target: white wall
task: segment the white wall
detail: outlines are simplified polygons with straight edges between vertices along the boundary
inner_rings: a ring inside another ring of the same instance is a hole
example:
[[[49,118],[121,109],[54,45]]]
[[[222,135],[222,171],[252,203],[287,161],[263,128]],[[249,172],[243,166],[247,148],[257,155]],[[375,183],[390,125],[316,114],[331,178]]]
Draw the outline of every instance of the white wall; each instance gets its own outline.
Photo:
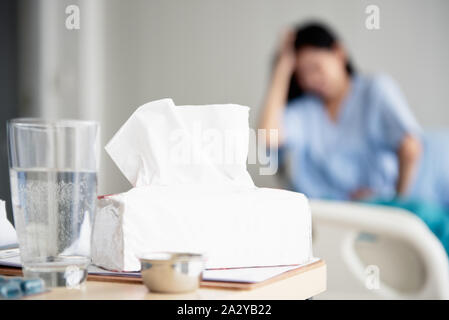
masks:
[[[89,51],[96,56],[97,64],[90,62],[93,67],[100,65],[95,83],[100,82],[101,99],[96,100],[101,111],[97,113],[102,122],[104,143],[108,140],[136,107],[148,101],[165,97],[172,97],[176,104],[235,103],[251,106],[251,125],[255,127],[268,79],[270,61],[281,30],[285,27],[307,18],[320,17],[335,27],[344,40],[358,68],[364,71],[382,71],[390,73],[399,83],[406,95],[411,107],[424,126],[449,126],[449,108],[445,107],[449,99],[449,42],[447,41],[449,2],[444,0],[423,1],[419,0],[374,1],[354,0],[337,1],[333,0],[314,1],[310,0],[231,0],[226,1],[192,0],[188,1],[174,0],[165,1],[135,0],[131,1],[109,0],[97,0],[96,13],[90,15],[97,32],[97,49]],[[129,186],[107,156],[103,155],[100,193],[108,193],[126,190]],[[377,4],[380,8],[381,30],[370,31],[365,28],[365,7],[369,4]],[[257,184],[275,185],[273,178],[263,178],[253,175]],[[62,104],[58,112],[62,115],[71,113]],[[79,1],[83,20],[83,10],[90,10],[83,1]],[[69,62],[65,60],[61,63],[61,69]],[[85,32],[95,32],[90,28]]]

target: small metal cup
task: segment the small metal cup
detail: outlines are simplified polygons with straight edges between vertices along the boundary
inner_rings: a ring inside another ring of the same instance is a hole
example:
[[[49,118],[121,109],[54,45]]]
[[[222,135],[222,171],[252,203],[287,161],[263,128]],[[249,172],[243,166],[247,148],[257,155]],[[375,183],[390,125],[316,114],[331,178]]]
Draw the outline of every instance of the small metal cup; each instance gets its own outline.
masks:
[[[152,292],[169,293],[179,293],[193,291],[199,288],[200,283],[205,264],[204,255],[193,253],[169,252],[155,252],[146,254],[140,258],[141,266],[141,273],[143,281],[147,288]]]

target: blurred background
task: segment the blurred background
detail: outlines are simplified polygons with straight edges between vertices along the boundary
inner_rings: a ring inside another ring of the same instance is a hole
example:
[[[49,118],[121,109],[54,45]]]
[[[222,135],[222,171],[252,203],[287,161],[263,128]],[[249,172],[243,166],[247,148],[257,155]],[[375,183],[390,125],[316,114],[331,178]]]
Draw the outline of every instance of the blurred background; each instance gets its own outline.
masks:
[[[449,127],[449,43],[447,39],[449,2],[445,0],[378,0],[374,1],[356,0],[335,1],[331,0],[236,0],[220,1],[198,0],[185,1],[173,0],[135,0],[131,1],[109,0],[1,0],[0,5],[0,178],[0,198],[9,201],[9,182],[6,149],[6,120],[19,116],[33,117],[93,119],[101,122],[102,147],[137,107],[149,101],[171,96],[177,105],[190,104],[235,103],[250,106],[250,126],[256,128],[270,74],[273,56],[283,29],[316,17],[334,27],[342,39],[357,68],[362,72],[387,72],[398,82],[419,122],[426,128]],[[103,151],[99,179],[99,194],[117,193],[129,189],[130,185]],[[380,9],[380,30],[369,30],[365,27],[366,7],[375,3]],[[66,7],[75,4],[80,8],[80,29],[66,29]],[[279,180],[272,176],[258,176],[257,165],[249,168],[257,186],[279,186]]]

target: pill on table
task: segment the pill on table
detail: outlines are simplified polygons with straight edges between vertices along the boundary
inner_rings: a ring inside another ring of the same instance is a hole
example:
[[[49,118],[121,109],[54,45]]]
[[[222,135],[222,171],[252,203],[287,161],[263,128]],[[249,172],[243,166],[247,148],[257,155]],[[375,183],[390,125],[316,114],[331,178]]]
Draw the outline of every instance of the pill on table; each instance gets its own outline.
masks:
[[[24,279],[21,283],[21,289],[24,295],[27,295],[40,293],[45,291],[45,285],[43,280],[38,278],[32,278],[30,279]]]
[[[7,281],[0,284],[0,297],[4,299],[14,299],[18,298],[22,296],[22,292],[19,284],[15,281]]]

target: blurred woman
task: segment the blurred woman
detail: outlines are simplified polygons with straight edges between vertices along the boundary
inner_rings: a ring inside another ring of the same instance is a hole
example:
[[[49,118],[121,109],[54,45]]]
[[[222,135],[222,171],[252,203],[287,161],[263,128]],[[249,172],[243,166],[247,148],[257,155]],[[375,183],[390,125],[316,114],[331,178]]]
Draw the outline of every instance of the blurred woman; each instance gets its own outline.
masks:
[[[441,202],[448,193],[442,195],[434,181],[427,181],[425,189],[419,184],[418,177],[424,174],[420,168],[423,150],[421,129],[396,83],[388,75],[364,75],[355,71],[342,44],[330,29],[323,25],[316,23],[306,25],[286,34],[279,50],[267,96],[260,127],[267,130],[278,129],[279,141],[271,141],[268,134],[267,143],[272,148],[279,148],[280,153],[287,153],[291,160],[291,182],[294,189],[313,198],[350,199],[412,197]],[[429,180],[428,168],[425,179]]]
[[[267,143],[270,149],[279,149],[281,160],[289,157],[291,183],[294,190],[301,192],[312,198],[321,198],[347,200],[364,200],[368,202],[405,208],[419,216],[430,228],[442,242],[449,253],[449,146],[446,134],[423,134],[402,93],[394,81],[388,75],[367,75],[356,72],[344,48],[333,32],[323,25],[315,23],[306,25],[286,34],[281,44],[273,71],[260,127],[267,130],[278,129],[279,137],[273,142],[267,133]]]

